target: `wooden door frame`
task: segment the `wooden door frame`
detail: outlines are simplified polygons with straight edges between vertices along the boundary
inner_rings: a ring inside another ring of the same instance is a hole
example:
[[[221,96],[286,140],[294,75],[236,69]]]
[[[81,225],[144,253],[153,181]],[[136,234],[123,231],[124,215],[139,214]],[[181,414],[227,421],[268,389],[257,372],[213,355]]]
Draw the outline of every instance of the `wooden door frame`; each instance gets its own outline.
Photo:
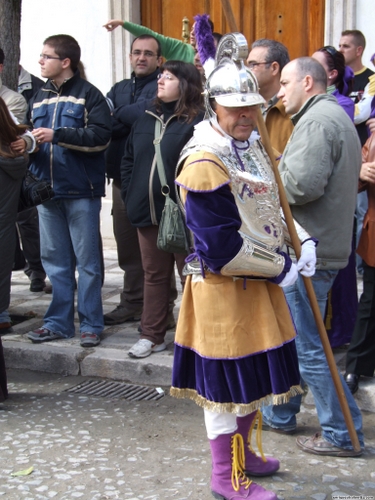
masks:
[[[348,29],[354,29],[356,25],[356,16],[357,0],[325,0],[324,39],[324,46],[329,44],[337,46],[342,31]],[[128,55],[128,49],[132,38],[130,34],[124,30],[117,29],[112,33],[111,44],[111,51],[110,55],[113,83],[117,82],[130,76],[131,70]],[[108,9],[109,19],[114,18],[119,18],[136,23],[140,23],[141,13],[141,4],[142,0],[108,0]],[[161,2],[161,0],[153,0],[153,2]],[[209,0],[205,0],[207,6]],[[147,25],[147,21],[143,22]]]

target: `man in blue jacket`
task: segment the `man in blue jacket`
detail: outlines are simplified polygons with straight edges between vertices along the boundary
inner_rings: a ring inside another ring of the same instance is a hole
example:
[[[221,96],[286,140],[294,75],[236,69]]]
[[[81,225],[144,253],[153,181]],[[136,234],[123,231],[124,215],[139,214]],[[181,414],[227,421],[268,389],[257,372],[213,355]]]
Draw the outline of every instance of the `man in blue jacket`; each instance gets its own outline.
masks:
[[[86,348],[98,345],[103,327],[103,316],[101,294],[100,219],[101,197],[105,195],[105,167],[104,152],[111,138],[111,120],[109,107],[100,91],[81,77],[77,68],[80,58],[80,48],[76,40],[68,35],[56,35],[46,39],[40,56],[41,76],[49,80],[29,102],[28,121],[33,127],[33,133],[39,148],[32,161],[30,168],[35,175],[50,182],[55,192],[55,198],[38,207],[40,223],[42,263],[53,287],[52,301],[45,315],[43,327],[28,333],[28,338],[37,343],[58,339],[75,337],[74,314],[75,267],[78,271],[78,314],[80,323],[81,345]]]

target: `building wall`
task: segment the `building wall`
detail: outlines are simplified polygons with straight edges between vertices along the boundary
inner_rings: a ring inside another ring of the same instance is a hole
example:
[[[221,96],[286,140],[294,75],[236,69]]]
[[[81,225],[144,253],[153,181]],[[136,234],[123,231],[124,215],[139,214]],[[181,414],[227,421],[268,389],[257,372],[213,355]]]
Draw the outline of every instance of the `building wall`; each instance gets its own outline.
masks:
[[[375,33],[374,26],[375,8],[375,4],[374,0],[357,0],[357,22],[355,27],[361,31],[362,31],[366,38],[366,47],[364,55],[362,60],[365,66],[369,67],[373,70],[375,70],[374,66],[370,63],[370,58],[375,52]]]
[[[130,75],[130,69],[128,61],[129,46],[131,38],[127,32],[120,28],[109,34],[102,26],[109,18],[120,18],[140,22],[140,0],[47,0],[23,0],[22,5],[21,38],[21,64],[29,71],[37,76],[41,76],[38,61],[44,39],[53,34],[64,33],[69,34],[76,38],[82,48],[82,60],[85,66],[88,79],[105,94],[114,83]],[[326,0],[326,12],[325,43],[338,47],[341,30],[356,28],[363,32],[367,40],[367,46],[363,59],[364,65],[372,67],[369,58],[375,51],[375,31],[372,26],[375,13],[375,0]]]
[[[81,48],[82,54],[81,58],[85,68],[88,80],[96,86],[104,93],[108,92],[112,85],[111,59],[110,54],[111,35],[101,26],[108,20],[109,12],[108,0],[47,0],[22,0],[21,36],[21,65],[31,73],[40,77],[40,67],[38,63],[43,44],[43,40],[49,36],[57,34],[69,34],[77,40]]]

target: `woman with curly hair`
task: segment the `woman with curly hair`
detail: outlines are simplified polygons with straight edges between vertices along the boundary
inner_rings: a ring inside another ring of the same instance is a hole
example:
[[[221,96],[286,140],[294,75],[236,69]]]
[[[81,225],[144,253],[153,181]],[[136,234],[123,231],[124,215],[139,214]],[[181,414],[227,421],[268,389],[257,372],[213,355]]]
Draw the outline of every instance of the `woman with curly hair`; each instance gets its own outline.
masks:
[[[165,339],[171,278],[176,263],[183,284],[182,271],[186,254],[172,254],[158,249],[157,244],[158,231],[162,213],[165,203],[165,197],[161,191],[161,184],[158,172],[154,142],[156,121],[161,123],[160,145],[161,155],[170,196],[176,202],[174,182],[175,178],[175,170],[181,150],[193,135],[194,127],[204,117],[201,77],[194,65],[180,61],[168,61],[161,68],[158,83],[157,97],[153,106],[142,115],[134,124],[126,145],[121,167],[122,187],[122,195],[130,221],[137,228],[144,273],[144,306],[141,321],[141,339],[129,350],[129,357],[140,358],[148,356],[152,353],[166,349]]]

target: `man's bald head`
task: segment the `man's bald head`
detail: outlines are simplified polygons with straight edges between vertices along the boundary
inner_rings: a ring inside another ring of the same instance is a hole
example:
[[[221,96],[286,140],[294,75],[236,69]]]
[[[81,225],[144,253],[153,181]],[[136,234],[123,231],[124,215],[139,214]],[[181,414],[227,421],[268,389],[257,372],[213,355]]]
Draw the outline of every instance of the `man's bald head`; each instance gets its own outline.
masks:
[[[325,71],[322,65],[318,61],[313,58],[309,57],[302,57],[294,60],[296,69],[298,76],[301,80],[308,75],[312,77],[314,81],[314,86],[326,91],[327,85],[327,76]]]
[[[296,114],[306,101],[311,97],[318,94],[322,94],[326,93],[327,81],[326,73],[322,65],[317,61],[312,58],[307,57],[303,57],[294,60],[287,64],[282,71],[280,84],[281,86],[278,96],[282,101],[288,114]]]

